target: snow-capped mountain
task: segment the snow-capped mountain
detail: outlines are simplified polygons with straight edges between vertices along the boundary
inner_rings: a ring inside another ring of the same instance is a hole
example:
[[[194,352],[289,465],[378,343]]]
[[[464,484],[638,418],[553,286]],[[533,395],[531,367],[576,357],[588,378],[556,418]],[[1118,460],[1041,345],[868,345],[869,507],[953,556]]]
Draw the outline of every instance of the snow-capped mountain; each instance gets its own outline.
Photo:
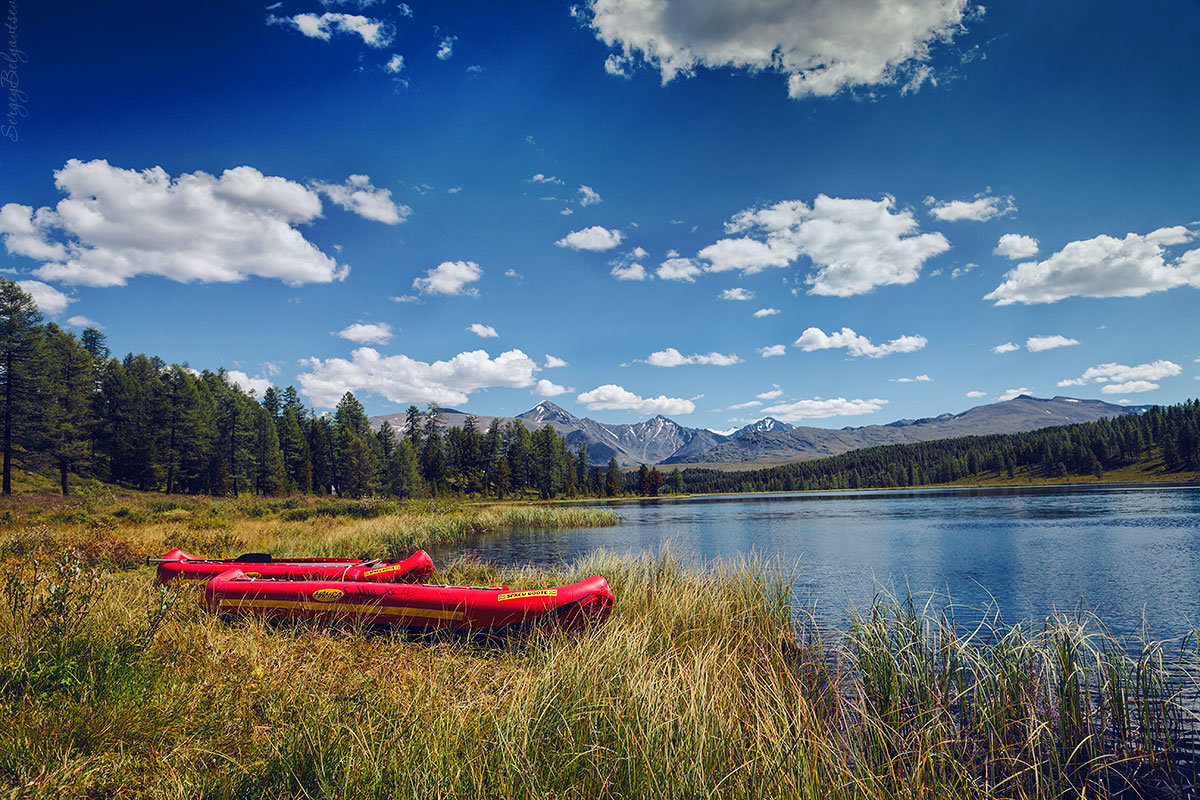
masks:
[[[581,419],[548,400],[513,418],[476,415],[477,423],[484,431],[498,418],[504,424],[515,418],[532,430],[551,424],[573,450],[586,441],[590,463],[603,465],[615,456],[620,465],[723,463],[777,463],[839,454],[864,447],[917,442],[971,435],[1020,432],[1141,412],[1145,407],[1126,407],[1101,401],[1059,397],[1045,399],[1022,395],[1011,400],[978,406],[958,414],[945,414],[935,417],[899,420],[888,424],[836,429],[795,426],[767,416],[728,434],[683,426],[662,415],[633,424],[607,424],[585,417]],[[404,426],[404,413],[371,418],[376,427],[386,420],[399,430]],[[443,410],[445,424],[462,426],[468,415],[459,411]]]

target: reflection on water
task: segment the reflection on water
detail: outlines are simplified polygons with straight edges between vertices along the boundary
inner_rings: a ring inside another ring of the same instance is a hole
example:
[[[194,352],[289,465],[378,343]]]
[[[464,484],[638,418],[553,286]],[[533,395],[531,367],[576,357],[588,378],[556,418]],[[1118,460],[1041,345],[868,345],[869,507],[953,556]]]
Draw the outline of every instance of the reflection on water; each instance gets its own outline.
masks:
[[[1082,608],[1095,612],[1116,634],[1139,634],[1144,620],[1153,637],[1175,637],[1200,623],[1200,486],[1164,487],[1102,487],[834,493],[727,497],[612,504],[622,518],[618,527],[561,531],[517,531],[480,537],[458,545],[437,548],[433,556],[441,561],[468,551],[495,563],[547,565],[572,560],[600,547],[617,553],[655,551],[668,543],[674,551],[707,560],[754,552],[794,565],[796,598],[832,620],[842,620],[849,606],[863,606],[880,587],[940,605],[946,595],[953,597],[960,620],[977,616],[970,611],[995,603],[1009,622]]]

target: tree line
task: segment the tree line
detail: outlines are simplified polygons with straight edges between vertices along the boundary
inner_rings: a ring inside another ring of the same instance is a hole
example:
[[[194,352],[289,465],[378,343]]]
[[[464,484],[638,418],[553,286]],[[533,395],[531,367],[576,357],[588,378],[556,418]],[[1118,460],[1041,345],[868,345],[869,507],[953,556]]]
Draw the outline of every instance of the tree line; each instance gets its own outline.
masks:
[[[612,496],[628,493],[656,495],[665,490],[683,491],[680,470],[667,475],[646,466],[627,479],[613,458],[605,469],[590,464],[585,441],[572,449],[551,425],[532,431],[516,420],[497,420],[485,431],[470,416],[463,427],[446,426],[440,409],[409,407],[403,425],[373,428],[360,401],[347,391],[331,415],[306,407],[293,387],[267,389],[261,398],[230,381],[225,371],[200,371],[145,354],[113,358],[102,331],[88,327],[79,336],[43,319],[33,299],[16,282],[0,279],[0,397],[2,401],[3,494],[11,494],[13,469],[56,475],[62,494],[70,494],[72,476],[83,476],[139,490],[216,495],[330,494],[346,497],[389,496],[405,498],[449,493],[498,497]]]
[[[841,455],[765,469],[731,472],[703,469],[685,469],[684,481],[687,492],[748,492],[910,487],[954,482],[966,478],[997,477],[1015,479],[1018,471],[1033,478],[1103,477],[1105,472],[1159,458],[1166,472],[1200,472],[1200,401],[1193,400],[1167,407],[1154,407],[1142,413],[1022,433],[974,436],[912,444],[882,446],[852,451]]]

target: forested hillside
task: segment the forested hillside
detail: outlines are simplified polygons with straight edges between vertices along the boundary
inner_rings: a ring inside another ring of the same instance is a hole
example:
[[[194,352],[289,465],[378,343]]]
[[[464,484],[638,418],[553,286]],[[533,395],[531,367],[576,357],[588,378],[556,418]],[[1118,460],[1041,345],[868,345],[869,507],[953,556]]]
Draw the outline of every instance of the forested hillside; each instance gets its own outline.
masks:
[[[76,475],[139,490],[219,495],[309,493],[359,497],[377,495],[408,497],[451,492],[464,494],[561,496],[614,494],[622,489],[621,474],[613,463],[607,473],[587,466],[586,444],[573,453],[549,425],[532,432],[518,422],[492,425],[485,433],[471,419],[462,427],[446,427],[436,407],[423,412],[412,406],[399,430],[388,424],[373,430],[360,402],[348,392],[331,415],[306,408],[293,387],[268,389],[260,399],[229,380],[224,371],[200,371],[144,354],[112,358],[103,333],[90,327],[79,336],[43,319],[31,297],[14,282],[0,279],[0,445],[3,449],[3,494],[11,494],[14,470],[53,474],[64,495]],[[657,491],[663,479],[655,469],[656,484],[648,477],[634,488]]]
[[[1142,413],[1024,433],[967,437],[914,444],[885,446],[859,450],[837,456],[760,470],[733,472],[698,469],[685,470],[684,479],[687,492],[745,492],[910,487],[989,477],[1013,480],[1020,475],[1042,480],[1084,476],[1103,477],[1105,472],[1159,458],[1164,472],[1186,474],[1200,471],[1200,401],[1194,400],[1176,406],[1151,408]]]

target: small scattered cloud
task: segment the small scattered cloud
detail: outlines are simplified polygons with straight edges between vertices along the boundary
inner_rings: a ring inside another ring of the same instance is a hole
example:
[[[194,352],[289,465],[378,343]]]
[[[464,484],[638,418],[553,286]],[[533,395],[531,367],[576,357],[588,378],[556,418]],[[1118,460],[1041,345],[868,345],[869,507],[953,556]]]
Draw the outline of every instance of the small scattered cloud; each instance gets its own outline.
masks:
[[[571,232],[561,239],[555,242],[556,246],[580,251],[603,252],[617,247],[624,240],[624,235],[618,230],[605,228],[601,226],[592,226],[583,229]]]
[[[634,262],[634,263],[614,265],[611,270],[611,275],[618,280],[627,281],[645,281],[650,277],[642,264]]]
[[[659,367],[673,367],[685,365],[701,365],[728,366],[741,363],[742,359],[735,354],[723,354],[715,352],[704,354],[694,354],[686,357],[679,351],[671,346],[663,350],[652,353],[643,363]]]
[[[780,314],[780,310],[775,308],[761,308],[754,312],[753,316],[756,318],[763,318]]]
[[[1021,395],[1026,395],[1031,394],[1032,390],[1028,387],[1022,387],[1018,388],[1011,388],[1007,389],[1000,395],[999,400],[1004,401],[1012,400]]]
[[[414,280],[412,285],[419,293],[427,295],[435,294],[446,295],[478,295],[477,288],[465,288],[467,284],[477,281],[482,277],[483,271],[474,261],[447,261],[428,271],[425,277],[420,277]]]
[[[460,193],[463,187],[451,187],[447,189],[447,193],[452,195]]]
[[[392,42],[395,31],[394,27],[388,22],[359,15],[334,12],[327,12],[320,15],[304,13],[288,17],[267,16],[267,23],[297,30],[305,36],[327,42],[336,34],[358,35],[366,45],[373,48],[384,48]]]
[[[976,195],[974,199],[969,201],[959,200],[941,202],[932,197],[926,197],[925,204],[930,207],[929,214],[944,222],[965,221],[986,221],[1011,214],[1017,211],[1014,199],[1011,195],[1006,197],[990,196],[985,192]]]
[[[578,192],[579,197],[578,201],[580,206],[588,206],[603,203],[602,197],[594,190],[590,186],[584,185],[579,185]]]
[[[1160,387],[1152,382],[1179,375],[1182,371],[1182,366],[1169,360],[1158,360],[1153,362],[1132,366],[1115,363],[1105,363],[1088,368],[1080,377],[1058,381],[1058,387],[1084,386],[1090,383],[1106,384],[1099,390],[1106,394],[1142,392]],[[1126,389],[1129,386],[1137,386],[1142,388]]]
[[[1011,342],[1007,342],[990,348],[994,354],[1003,354],[1013,352],[1021,349],[1019,344]]]
[[[537,173],[527,180],[527,182],[543,184],[553,184],[562,185],[563,181],[553,176],[548,176],[542,173]]]
[[[881,358],[896,353],[910,353],[923,349],[928,341],[925,337],[917,335],[904,335],[880,345],[875,345],[866,337],[858,334],[848,327],[843,327],[841,331],[828,334],[817,328],[809,327],[792,345],[808,352],[829,349],[845,349],[853,357]]]
[[[782,396],[783,391],[778,384],[773,384],[773,389],[760,393],[756,395],[757,399],[762,400],[775,400]]]
[[[961,267],[952,269],[951,278],[955,279],[970,272],[978,267],[978,264],[971,262]]]
[[[574,214],[574,210],[569,207],[565,207],[558,213],[563,216],[569,216]]]
[[[474,77],[481,75],[484,70],[481,65],[469,65],[465,71],[469,76]]]
[[[1037,352],[1064,347],[1080,345],[1078,340],[1058,335],[1033,336],[1026,340],[1026,349],[1030,352]]]
[[[656,273],[660,279],[693,283],[696,276],[701,275],[701,269],[692,259],[681,257],[670,257],[661,263]]]
[[[563,368],[568,366],[568,362],[562,359],[546,353],[544,368],[548,369],[555,368]]]
[[[473,333],[481,338],[498,338],[499,335],[494,327],[478,323],[471,323],[465,330]]]
[[[79,315],[75,315],[67,318],[67,324],[73,327],[103,329],[103,325],[85,316]]]
[[[446,36],[440,42],[436,51],[435,55],[438,60],[445,61],[449,59],[453,56],[455,44],[459,41],[457,36]]]
[[[399,54],[393,54],[387,63],[384,65],[384,69],[389,73],[395,75],[400,73],[405,68],[405,61],[403,55]]]
[[[545,379],[540,379],[533,389],[533,393],[539,396],[546,397],[554,397],[574,391],[574,389],[559,385]]]
[[[988,393],[976,390],[966,392],[966,396],[969,398],[979,398],[986,397]]]
[[[932,382],[933,379],[928,374],[921,374],[914,377],[906,377],[889,379],[889,382],[907,383],[920,382]]]
[[[331,334],[359,344],[385,344],[393,338],[393,332],[389,323],[354,323],[340,331],[331,332]]]
[[[606,384],[578,395],[576,399],[590,410],[625,410],[640,414],[653,414],[676,415],[691,414],[695,409],[695,402],[681,398],[673,398],[662,395],[655,398],[644,398],[619,385]]]
[[[398,224],[405,221],[412,211],[410,207],[392,202],[390,190],[377,188],[372,185],[369,176],[355,174],[350,176],[344,184],[312,183],[313,189],[327,196],[333,203],[346,210],[368,219],[391,225]]]
[[[727,410],[732,411],[753,408],[761,406],[763,403],[757,400],[753,400],[742,403],[730,405]]]
[[[719,297],[724,300],[739,301],[751,301],[755,296],[755,292],[739,287],[723,290]]]
[[[1039,242],[1035,237],[1011,233],[1002,235],[992,253],[1013,260],[1029,258],[1037,254],[1039,247]]]
[[[764,358],[783,356],[786,354],[786,347],[782,344],[777,344],[773,345],[757,348],[757,352]]]
[[[505,271],[504,276],[511,279],[518,281],[518,282],[523,281],[525,275],[512,268],[510,268]]]
[[[802,400],[763,408],[762,413],[773,417],[783,422],[794,423],[809,419],[862,415],[874,413],[881,410],[889,401],[877,398],[869,399],[847,399],[842,397],[825,399],[817,397],[809,400]]]

